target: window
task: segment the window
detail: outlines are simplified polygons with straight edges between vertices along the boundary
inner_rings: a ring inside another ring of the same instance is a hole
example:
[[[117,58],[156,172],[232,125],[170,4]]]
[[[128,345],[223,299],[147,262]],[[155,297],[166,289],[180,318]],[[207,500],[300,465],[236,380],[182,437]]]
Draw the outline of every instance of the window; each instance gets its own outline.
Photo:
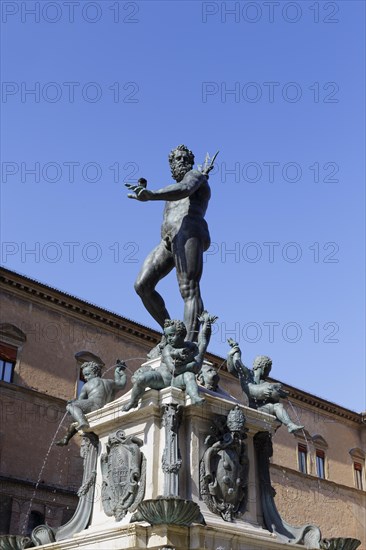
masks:
[[[73,508],[69,508],[69,506],[67,506],[67,508],[63,510],[62,517],[62,525],[64,525],[69,522],[74,515],[74,514],[76,510]]]
[[[18,328],[14,325],[7,323],[0,323],[0,380],[10,383],[13,382],[14,369],[16,364],[18,354],[21,350],[23,345],[26,341],[26,335]]]
[[[81,391],[85,383],[82,373],[80,366],[81,367],[84,362],[88,362],[93,361],[101,365],[103,368],[105,364],[100,357],[91,352],[87,351],[80,351],[75,354],[75,358],[77,362],[77,367],[79,372],[79,376],[77,381],[76,392],[76,397],[79,397]]]
[[[43,525],[45,520],[44,516],[41,512],[35,511],[31,511],[28,519],[27,532],[29,534],[32,532],[34,528],[40,525]]]
[[[354,468],[355,484],[357,489],[363,490],[363,468],[361,463],[355,462],[354,463]]]
[[[320,478],[325,479],[325,454],[323,450],[317,449],[316,450],[316,466],[317,476]]]
[[[80,368],[79,378],[77,382],[77,397],[79,397],[81,391],[85,383],[81,369]]]
[[[7,344],[0,343],[0,380],[10,383],[13,381],[13,375],[15,364],[16,364],[17,348],[14,347]]]
[[[10,525],[12,509],[12,499],[9,495],[1,494],[0,499],[0,535],[4,535],[9,533],[10,529]]]
[[[364,470],[366,454],[362,449],[358,448],[354,448],[349,451],[353,462],[354,481],[356,489],[365,490],[364,481]]]
[[[307,457],[308,453],[306,445],[298,444],[298,457],[299,471],[303,473],[308,473],[307,464]]]

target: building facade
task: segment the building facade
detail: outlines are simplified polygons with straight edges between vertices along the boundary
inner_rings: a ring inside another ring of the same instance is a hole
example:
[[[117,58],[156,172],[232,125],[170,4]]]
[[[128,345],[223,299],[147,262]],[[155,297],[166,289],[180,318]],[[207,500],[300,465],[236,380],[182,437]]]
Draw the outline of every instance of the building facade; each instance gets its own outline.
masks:
[[[130,376],[146,358],[146,354],[160,339],[159,333],[108,311],[8,270],[1,269],[0,349],[1,396],[0,459],[0,533],[29,533],[35,525],[46,522],[55,527],[63,524],[72,516],[77,504],[76,492],[81,482],[82,468],[78,438],[74,438],[67,447],[56,447],[55,442],[63,436],[69,421],[65,413],[66,401],[77,396],[81,386],[80,363],[93,359],[100,363],[107,378],[113,377],[113,370],[108,371],[118,359],[126,361],[128,377],[127,391],[131,388]],[[315,523],[321,528],[323,537],[348,536],[362,540],[362,549],[366,550],[366,498],[365,459],[366,439],[365,416],[284,384],[289,393],[289,412],[307,428],[296,435],[289,434],[282,426],[273,437],[274,450],[271,467],[272,484],[276,491],[276,504],[283,518],[291,524]],[[222,368],[220,386],[241,401],[242,391],[236,380]],[[224,359],[208,352],[207,359],[218,368]]]

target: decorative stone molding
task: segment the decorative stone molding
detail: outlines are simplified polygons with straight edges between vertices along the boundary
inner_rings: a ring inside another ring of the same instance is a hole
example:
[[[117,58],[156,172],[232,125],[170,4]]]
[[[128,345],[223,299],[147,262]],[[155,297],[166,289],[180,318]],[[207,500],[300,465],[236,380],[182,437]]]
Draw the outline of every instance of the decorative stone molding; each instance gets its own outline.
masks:
[[[249,465],[247,447],[245,442],[247,430],[245,426],[246,419],[241,409],[237,406],[229,412],[228,417],[217,417],[211,428],[212,434],[206,437],[205,443],[208,447],[203,455],[200,465],[200,494],[207,507],[214,513],[221,516],[225,521],[231,521],[245,512],[248,495],[248,479]]]
[[[321,548],[325,550],[355,550],[359,547],[361,543],[358,539],[348,538],[335,538],[331,539],[323,539],[321,544]]]
[[[365,451],[359,448],[353,448],[351,449],[350,449],[349,453],[353,459],[359,459],[365,461],[366,455]]]
[[[312,443],[312,439],[313,439],[310,433],[305,428],[303,429],[298,431],[293,434],[296,439],[300,440],[306,444],[308,444]]]
[[[193,523],[199,523],[205,525],[205,522],[197,503],[172,496],[170,497],[162,497],[156,499],[146,500],[140,503],[136,512],[131,520],[132,522],[141,521],[146,521],[152,525],[168,525],[189,526]]]
[[[143,444],[142,440],[134,436],[126,436],[122,430],[118,430],[109,436],[106,451],[101,457],[102,485],[102,503],[104,511],[107,516],[114,516],[116,521],[120,521],[128,511],[134,511],[143,498],[145,490],[146,464],[146,459],[139,449]]]
[[[319,434],[316,434],[312,436],[311,440],[315,447],[320,449],[325,450],[328,448],[328,444],[324,438]]]
[[[0,535],[0,550],[23,550],[32,546],[34,546],[30,538],[25,536],[17,535]]]
[[[26,340],[26,334],[20,329],[14,325],[9,323],[0,323],[0,341],[6,343],[15,347],[20,347]]]
[[[269,469],[269,460],[273,453],[272,440],[269,432],[258,432],[254,438],[254,444],[256,453],[258,469],[261,499],[262,509],[265,526],[271,533],[275,533],[280,541],[292,544],[300,544],[310,549],[320,549],[321,535],[320,529],[314,525],[307,525],[296,527],[289,524],[282,519],[277,509],[274,499],[275,495],[275,491],[271,484]]]
[[[85,362],[95,362],[102,367],[106,366],[105,365],[105,364],[100,357],[91,352],[87,351],[80,351],[76,353],[75,354],[74,356],[80,366],[82,364]]]
[[[164,496],[179,496],[179,472],[182,462],[179,446],[179,428],[181,423],[183,412],[183,406],[172,403],[162,405],[163,416],[162,414],[162,424],[165,429],[165,445],[162,457],[162,469],[164,473]]]
[[[94,495],[96,467],[97,463],[99,439],[93,432],[83,434],[82,443],[80,453],[84,460],[84,468],[83,481],[79,493],[79,502],[76,510],[71,520],[64,525],[55,529],[53,529],[47,525],[42,525],[37,527],[33,530],[31,535],[34,545],[38,546],[71,538],[75,533],[79,533],[88,526],[92,512]]]

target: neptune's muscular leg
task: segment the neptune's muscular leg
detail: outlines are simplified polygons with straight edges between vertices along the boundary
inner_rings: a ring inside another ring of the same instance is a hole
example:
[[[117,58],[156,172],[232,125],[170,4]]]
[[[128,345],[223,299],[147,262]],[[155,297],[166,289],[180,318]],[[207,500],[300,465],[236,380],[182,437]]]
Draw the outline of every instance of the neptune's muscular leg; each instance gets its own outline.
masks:
[[[154,289],[159,281],[167,275],[174,268],[174,261],[172,253],[166,247],[165,243],[162,241],[148,256],[144,262],[135,284],[135,289],[142,301],[146,309],[162,328],[164,327],[164,321],[170,317],[165,305],[164,301],[160,294]]]
[[[187,341],[197,341],[198,330],[199,326],[198,316],[203,312],[204,308],[200,292],[200,280],[202,275],[203,263],[203,249],[202,238],[180,235],[174,244],[173,251],[175,262],[178,282],[181,295],[184,301],[184,320],[187,330]]]
[[[185,304],[184,313],[184,320],[187,327],[189,341],[196,341],[198,328],[197,316],[204,310],[200,294],[199,282],[202,274],[203,260],[203,252],[208,249],[210,242],[208,227],[204,218],[211,195],[208,179],[209,174],[213,167],[214,156],[210,164],[206,163],[202,171],[193,170],[194,162],[194,154],[184,145],[180,145],[169,154],[169,161],[174,183],[153,191],[146,188],[146,181],[139,180],[138,185],[125,184],[132,191],[127,197],[143,202],[150,201],[165,201],[165,205],[162,228],[162,241],[146,260],[136,282],[135,289],[140,296],[146,308],[162,328],[169,315],[162,298],[155,290],[156,284],[176,266],[179,288]],[[169,246],[166,246],[165,239],[169,240]]]

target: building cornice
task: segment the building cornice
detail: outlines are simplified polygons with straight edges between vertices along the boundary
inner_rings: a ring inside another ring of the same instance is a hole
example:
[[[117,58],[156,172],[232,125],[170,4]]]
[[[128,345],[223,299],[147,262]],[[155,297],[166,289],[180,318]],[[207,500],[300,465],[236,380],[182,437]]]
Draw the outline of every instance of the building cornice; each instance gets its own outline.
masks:
[[[321,478],[315,475],[310,474],[306,474],[285,466],[272,462],[270,464],[270,469],[274,469],[281,473],[282,475],[288,473],[289,475],[299,479],[300,486],[304,484],[304,480],[308,480],[310,482],[315,482],[320,485],[323,489],[327,487],[331,487],[334,489],[328,490],[328,494],[336,494],[336,490],[341,489],[345,491],[350,491],[364,500],[366,496],[366,492],[355,487],[327,479]]]
[[[74,316],[81,318],[86,318],[95,324],[101,325],[115,332],[122,334],[128,339],[133,341],[139,345],[144,345],[149,349],[155,346],[161,339],[161,333],[149,327],[147,327],[101,307],[39,282],[25,276],[1,267],[0,270],[0,287],[27,299],[39,304],[47,302],[48,307],[59,311],[61,308]],[[222,365],[223,359],[215,354],[207,353],[207,360],[213,363],[217,369]]]
[[[0,268],[0,287],[24,297],[38,303],[46,302],[48,306],[58,310],[62,309],[75,316],[86,318],[90,321],[98,323],[107,327],[118,331],[141,344],[141,340],[148,346],[155,345],[160,341],[161,336],[157,331],[139,324],[94,304],[85,301],[52,287],[6,269]]]
[[[67,401],[55,396],[51,395],[47,393],[42,393],[37,390],[24,386],[18,385],[14,383],[5,382],[0,380],[0,387],[5,396],[6,392],[10,394],[15,393],[25,394],[34,398],[42,397],[42,400],[47,399],[53,404],[57,404],[60,408],[60,410],[64,410]]]
[[[62,486],[53,484],[43,483],[45,482],[38,483],[34,481],[27,479],[16,477],[4,475],[0,474],[0,480],[3,484],[8,483],[31,487],[41,491],[42,490],[54,493],[57,491],[57,493],[73,496],[77,496],[77,492],[75,488],[66,488]]]
[[[362,425],[366,426],[364,416],[360,413],[351,410],[317,396],[315,396],[304,391],[296,388],[273,378],[269,378],[270,382],[280,382],[289,393],[289,398],[291,399],[318,409],[323,412],[328,413],[356,423]]]
[[[161,333],[115,313],[64,292],[2,267],[0,271],[0,287],[11,292],[40,304],[46,303],[51,309],[67,311],[72,316],[86,319],[90,322],[100,325],[109,330],[115,331],[139,345],[143,345],[149,350],[161,340]],[[322,411],[356,423],[360,425],[365,425],[364,416],[361,414],[281,382],[289,394],[289,398]],[[223,366],[224,358],[208,352],[205,357],[217,368],[227,369]],[[271,378],[274,383],[279,381]]]

